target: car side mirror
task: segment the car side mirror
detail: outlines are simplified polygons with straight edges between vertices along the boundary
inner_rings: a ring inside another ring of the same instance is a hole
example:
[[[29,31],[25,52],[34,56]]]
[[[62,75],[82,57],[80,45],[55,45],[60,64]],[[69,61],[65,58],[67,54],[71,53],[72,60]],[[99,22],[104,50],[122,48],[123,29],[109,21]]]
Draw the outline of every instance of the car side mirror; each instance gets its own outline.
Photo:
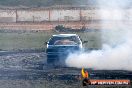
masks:
[[[88,43],[88,41],[84,41],[81,43],[85,44],[83,43]]]
[[[45,45],[49,44],[47,43],[49,42],[45,42]]]

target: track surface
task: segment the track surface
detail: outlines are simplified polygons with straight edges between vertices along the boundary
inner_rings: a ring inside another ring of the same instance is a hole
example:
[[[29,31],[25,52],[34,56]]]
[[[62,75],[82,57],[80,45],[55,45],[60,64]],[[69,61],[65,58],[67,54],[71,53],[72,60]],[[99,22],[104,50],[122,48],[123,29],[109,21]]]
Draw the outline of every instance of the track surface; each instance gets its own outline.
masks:
[[[12,53],[8,52],[0,52],[0,86],[3,81],[6,81],[7,84],[3,84],[6,86],[0,87],[1,88],[12,88],[17,86],[13,86],[13,82],[15,84],[17,84],[23,88],[42,88],[42,86],[45,86],[45,88],[55,88],[54,85],[56,85],[60,88],[61,84],[66,84],[62,86],[65,88],[69,88],[71,86],[76,88],[81,86],[79,86],[80,83],[79,78],[81,69],[75,68],[63,67],[47,65],[46,61],[46,57],[44,52],[23,52],[16,52]],[[131,79],[132,81],[132,71],[111,70],[97,70],[87,69],[90,75],[90,78],[93,79]],[[28,84],[26,85],[21,85],[21,81],[23,84],[23,81],[27,83]],[[31,85],[32,82],[35,82],[36,84],[36,85]],[[29,87],[27,85],[30,85]],[[28,83],[27,81],[28,79]],[[11,85],[10,83],[11,81]],[[37,86],[35,87],[33,86]],[[12,87],[9,87],[10,86]]]

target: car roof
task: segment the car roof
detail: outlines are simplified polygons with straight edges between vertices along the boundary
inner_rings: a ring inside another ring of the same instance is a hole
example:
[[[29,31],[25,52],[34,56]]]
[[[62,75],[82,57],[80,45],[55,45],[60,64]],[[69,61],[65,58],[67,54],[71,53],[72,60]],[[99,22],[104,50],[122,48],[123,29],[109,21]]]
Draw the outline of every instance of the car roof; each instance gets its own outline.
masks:
[[[58,35],[54,35],[52,36],[62,37],[66,37],[73,36],[77,36],[77,34],[56,34]]]

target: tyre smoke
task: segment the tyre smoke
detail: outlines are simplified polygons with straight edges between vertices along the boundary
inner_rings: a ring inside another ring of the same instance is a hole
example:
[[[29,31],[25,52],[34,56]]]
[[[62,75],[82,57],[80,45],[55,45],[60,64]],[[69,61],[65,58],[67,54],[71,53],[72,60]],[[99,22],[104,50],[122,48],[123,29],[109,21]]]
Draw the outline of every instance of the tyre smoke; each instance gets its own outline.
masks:
[[[100,29],[102,33],[102,49],[100,50],[93,50],[89,52],[78,52],[69,55],[65,62],[68,65],[66,66],[73,67],[82,68],[82,67],[95,69],[102,70],[132,70],[132,31],[132,25],[131,27],[132,21],[131,16],[132,12],[132,8],[130,8],[130,6],[132,3],[132,1],[130,0],[99,0],[98,5],[96,5],[100,7],[100,9],[95,13],[99,15],[101,19],[101,24],[100,22],[101,27]]]

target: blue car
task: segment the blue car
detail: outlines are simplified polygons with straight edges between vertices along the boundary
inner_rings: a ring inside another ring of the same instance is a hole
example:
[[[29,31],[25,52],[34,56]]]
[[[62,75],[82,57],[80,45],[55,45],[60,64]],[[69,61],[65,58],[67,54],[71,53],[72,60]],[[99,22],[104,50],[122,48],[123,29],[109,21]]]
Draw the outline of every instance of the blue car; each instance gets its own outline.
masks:
[[[80,38],[77,34],[58,34],[56,35],[52,35],[52,36],[46,44],[47,44],[46,55],[47,53],[47,63],[49,64],[54,63],[58,63],[65,64],[64,62],[67,57],[70,53],[73,53],[81,50],[82,48],[82,42]]]

